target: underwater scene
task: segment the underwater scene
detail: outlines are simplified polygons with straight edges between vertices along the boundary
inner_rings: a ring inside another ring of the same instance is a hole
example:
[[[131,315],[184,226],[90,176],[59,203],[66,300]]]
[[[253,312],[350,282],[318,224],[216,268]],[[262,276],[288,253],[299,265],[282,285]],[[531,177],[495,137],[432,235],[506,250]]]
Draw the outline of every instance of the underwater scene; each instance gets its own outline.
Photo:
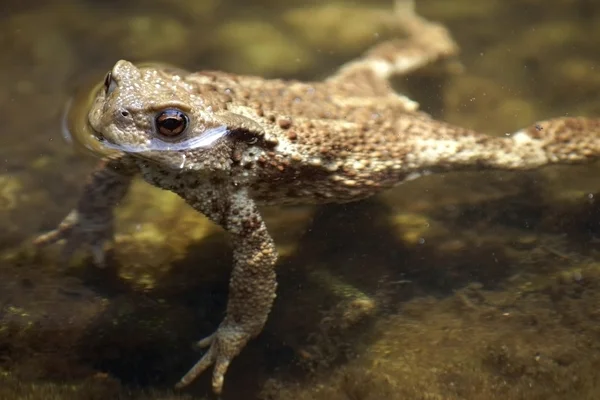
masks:
[[[600,113],[600,3],[592,0],[125,0],[23,0],[1,4],[0,102],[4,123],[0,133],[0,400],[173,400],[177,399],[272,400],[514,400],[600,399]]]

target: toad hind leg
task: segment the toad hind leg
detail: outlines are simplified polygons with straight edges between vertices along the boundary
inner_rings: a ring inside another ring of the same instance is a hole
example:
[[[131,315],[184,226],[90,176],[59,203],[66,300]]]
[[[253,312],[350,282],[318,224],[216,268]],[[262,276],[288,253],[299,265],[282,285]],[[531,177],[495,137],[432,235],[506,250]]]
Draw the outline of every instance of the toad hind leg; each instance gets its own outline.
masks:
[[[226,188],[219,189],[211,187],[201,189],[196,193],[203,193],[202,197],[187,200],[193,207],[220,225],[229,233],[234,249],[234,265],[230,281],[226,315],[216,332],[198,342],[199,347],[208,347],[207,352],[185,375],[175,387],[180,388],[189,384],[200,374],[214,363],[212,384],[214,393],[221,393],[225,374],[231,361],[241,351],[248,341],[260,333],[266,321],[274,300],[277,285],[274,266],[277,259],[277,253],[273,242],[254,202],[244,190],[232,191]]]
[[[355,82],[367,79],[373,85],[373,80],[385,81],[393,76],[406,75],[437,61],[457,55],[459,48],[447,29],[440,24],[425,19],[416,14],[414,0],[396,0],[394,13],[392,22],[394,27],[403,37],[382,42],[372,48],[361,58],[349,62],[341,67],[336,74],[328,78],[329,82]]]

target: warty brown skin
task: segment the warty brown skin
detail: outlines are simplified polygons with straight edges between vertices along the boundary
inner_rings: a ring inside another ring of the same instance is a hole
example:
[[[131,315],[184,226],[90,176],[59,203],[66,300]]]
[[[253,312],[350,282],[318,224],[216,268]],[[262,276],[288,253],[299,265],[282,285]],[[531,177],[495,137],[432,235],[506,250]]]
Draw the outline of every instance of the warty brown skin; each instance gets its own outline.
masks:
[[[113,209],[125,194],[133,176],[140,174],[147,182],[178,194],[191,206],[225,229],[232,238],[234,258],[226,317],[214,333],[198,343],[209,348],[202,358],[177,384],[184,387],[214,363],[213,390],[220,394],[228,365],[250,339],[261,332],[275,298],[277,252],[257,207],[262,204],[318,203],[355,201],[426,173],[452,170],[489,168],[513,170],[533,169],[553,163],[575,163],[597,158],[600,153],[600,121],[581,118],[561,118],[539,123],[505,138],[492,137],[438,121],[419,111],[417,104],[393,91],[387,80],[391,75],[402,75],[455,54],[458,49],[445,28],[414,15],[412,0],[397,0],[395,18],[405,37],[376,46],[362,58],[345,65],[334,75],[322,82],[307,82],[272,80],[213,71],[192,73],[162,66],[137,67],[126,61],[118,61],[97,93],[89,114],[89,124],[100,141],[122,152],[104,161],[90,179],[77,206],[55,230],[39,237],[35,242],[43,246],[66,238],[65,256],[83,244],[91,246],[96,262],[103,263],[104,245],[113,235]],[[183,130],[161,131],[161,112],[174,109],[185,125]],[[219,128],[225,134],[209,145],[195,148],[177,148],[178,143],[190,143]]]

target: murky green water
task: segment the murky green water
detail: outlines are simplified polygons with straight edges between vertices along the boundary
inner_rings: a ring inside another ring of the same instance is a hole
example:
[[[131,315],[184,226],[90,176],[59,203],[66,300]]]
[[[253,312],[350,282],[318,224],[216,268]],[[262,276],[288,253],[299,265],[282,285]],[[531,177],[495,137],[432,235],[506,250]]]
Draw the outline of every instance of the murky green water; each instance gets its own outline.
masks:
[[[183,392],[174,393],[170,387],[199,357],[190,344],[219,325],[225,305],[231,254],[224,235],[174,197],[138,182],[118,212],[117,243],[106,269],[95,269],[84,253],[68,264],[60,262],[58,246],[34,252],[29,242],[34,235],[54,227],[75,203],[83,182],[97,160],[72,148],[62,137],[61,120],[66,101],[83,85],[101,78],[117,59],[169,62],[190,69],[216,69],[274,77],[320,79],[376,42],[382,27],[377,13],[391,7],[391,1],[335,2],[299,1],[140,0],[126,1],[18,1],[2,5],[0,103],[4,115],[0,144],[0,399],[201,398],[210,394],[209,373]],[[550,168],[525,174],[493,173],[450,174],[423,178],[364,202],[339,207],[278,209],[264,210],[281,253],[279,297],[264,332],[235,359],[226,379],[225,399],[594,399],[600,397],[600,275],[598,191],[598,165]],[[600,116],[600,6],[589,0],[419,0],[421,14],[446,23],[461,46],[464,71],[441,82],[423,74],[398,84],[437,117],[496,135],[514,131],[537,120],[564,115]]]

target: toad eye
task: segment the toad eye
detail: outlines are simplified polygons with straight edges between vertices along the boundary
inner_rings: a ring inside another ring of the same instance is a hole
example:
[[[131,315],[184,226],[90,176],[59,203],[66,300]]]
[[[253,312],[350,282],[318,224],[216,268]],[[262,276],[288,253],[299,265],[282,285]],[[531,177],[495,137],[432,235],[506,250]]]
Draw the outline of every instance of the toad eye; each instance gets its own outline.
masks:
[[[174,137],[179,135],[184,132],[188,124],[188,118],[185,113],[175,109],[168,109],[161,112],[156,116],[155,120],[157,131],[162,135],[168,137]]]

